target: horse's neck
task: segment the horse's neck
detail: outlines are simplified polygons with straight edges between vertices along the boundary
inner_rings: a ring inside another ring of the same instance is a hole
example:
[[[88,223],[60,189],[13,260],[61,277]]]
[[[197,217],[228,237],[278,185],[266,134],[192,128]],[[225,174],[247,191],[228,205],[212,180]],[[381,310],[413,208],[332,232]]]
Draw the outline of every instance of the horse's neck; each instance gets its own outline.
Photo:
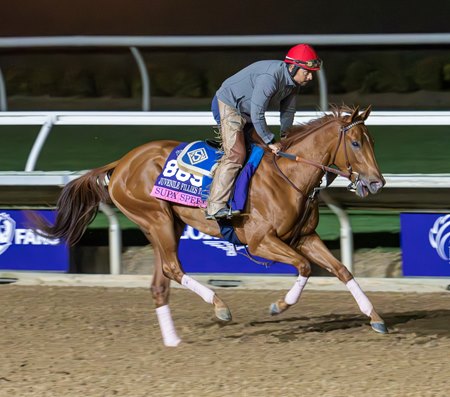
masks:
[[[289,148],[288,152],[296,155],[303,159],[308,160],[321,165],[329,165],[332,160],[337,143],[339,127],[336,121],[332,121],[314,131],[299,142],[293,145]],[[323,170],[315,166],[299,164],[301,168],[301,172],[294,170],[290,166],[291,172],[289,176],[294,183],[303,184],[308,192],[318,185],[324,174]]]

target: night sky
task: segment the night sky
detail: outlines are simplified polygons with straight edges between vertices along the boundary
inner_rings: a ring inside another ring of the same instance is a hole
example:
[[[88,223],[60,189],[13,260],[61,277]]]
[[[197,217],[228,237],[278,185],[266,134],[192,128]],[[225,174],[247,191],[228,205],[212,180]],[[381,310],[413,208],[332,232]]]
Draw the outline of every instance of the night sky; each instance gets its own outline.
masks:
[[[435,33],[450,32],[450,0],[409,1],[381,0],[346,2],[327,0],[288,0],[282,1],[266,0],[216,1],[132,0],[128,1],[106,0],[78,0],[74,1],[60,0],[11,0],[2,2],[1,11],[0,36],[81,35],[197,35],[292,34],[396,33]]]

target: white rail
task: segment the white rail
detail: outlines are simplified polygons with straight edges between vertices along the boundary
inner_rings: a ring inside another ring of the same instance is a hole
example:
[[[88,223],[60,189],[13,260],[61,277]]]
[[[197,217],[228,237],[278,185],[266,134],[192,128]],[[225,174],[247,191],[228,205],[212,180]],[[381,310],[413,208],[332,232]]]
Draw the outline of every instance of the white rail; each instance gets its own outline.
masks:
[[[25,167],[25,171],[33,171],[43,146],[54,125],[188,125],[209,126],[216,125],[211,112],[0,112],[0,125],[42,125],[41,129],[34,143]],[[379,112],[373,111],[367,121],[367,125],[450,125],[450,111],[425,111],[409,112],[405,111],[389,112]],[[323,112],[297,112],[293,123],[302,123],[321,116]],[[268,125],[277,126],[280,122],[278,112],[267,112],[266,117]]]
[[[340,237],[341,259],[345,266],[352,272],[353,267],[353,234],[349,218],[347,213],[340,203],[335,201],[330,193],[336,189],[343,189],[348,185],[348,181],[342,178],[337,178],[329,188],[321,192],[321,197],[327,205],[339,219],[340,227]],[[82,172],[57,171],[53,172],[47,172],[34,171],[30,172],[0,172],[0,186],[27,186],[40,187],[57,186],[62,187],[72,180],[77,178],[83,174]],[[409,174],[403,175],[385,174],[386,186],[384,189],[426,189],[432,191],[438,191],[435,189],[445,189],[450,191],[450,174],[434,174],[430,175],[420,174]],[[109,224],[109,244],[110,274],[116,275],[121,273],[121,232],[118,220],[112,208],[105,204],[102,204],[99,209],[107,216]],[[449,203],[443,205],[443,208],[449,208]],[[382,200],[381,194],[377,200]]]
[[[170,36],[61,36],[14,37],[6,37],[0,38],[0,48],[25,48],[48,47],[134,47],[205,47],[260,46],[278,46],[291,45],[304,42],[314,45],[420,45],[450,44],[450,33],[413,33],[411,34],[349,34],[299,35],[218,35],[202,36],[198,35]]]
[[[53,117],[55,125],[196,125],[201,126],[216,125],[210,111],[198,111],[194,112],[172,111],[131,112],[91,111],[25,111],[15,112],[11,111],[0,113],[0,125],[42,125],[49,117]],[[372,111],[366,123],[368,125],[450,125],[450,111]],[[294,123],[300,123],[323,115],[322,111],[297,111],[295,116]],[[266,112],[266,118],[269,125],[279,125],[279,112]]]

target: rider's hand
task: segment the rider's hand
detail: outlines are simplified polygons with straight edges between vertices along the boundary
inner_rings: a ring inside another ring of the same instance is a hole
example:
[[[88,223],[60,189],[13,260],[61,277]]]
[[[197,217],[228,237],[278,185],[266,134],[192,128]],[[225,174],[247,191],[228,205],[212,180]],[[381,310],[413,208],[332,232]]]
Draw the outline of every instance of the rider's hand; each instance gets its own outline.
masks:
[[[268,146],[272,151],[274,154],[278,155],[278,153],[281,149],[281,143],[277,142],[278,143],[272,143],[268,144]]]

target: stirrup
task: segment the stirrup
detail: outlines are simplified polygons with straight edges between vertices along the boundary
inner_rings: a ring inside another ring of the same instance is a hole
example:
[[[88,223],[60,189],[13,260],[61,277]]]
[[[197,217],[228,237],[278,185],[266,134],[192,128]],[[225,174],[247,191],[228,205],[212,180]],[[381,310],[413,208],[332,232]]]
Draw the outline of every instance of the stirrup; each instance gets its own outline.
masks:
[[[206,214],[206,219],[209,220],[214,220],[221,219],[225,218],[230,219],[234,216],[240,215],[240,211],[236,210],[231,210],[233,209],[226,207],[224,207],[218,211],[214,214]]]

